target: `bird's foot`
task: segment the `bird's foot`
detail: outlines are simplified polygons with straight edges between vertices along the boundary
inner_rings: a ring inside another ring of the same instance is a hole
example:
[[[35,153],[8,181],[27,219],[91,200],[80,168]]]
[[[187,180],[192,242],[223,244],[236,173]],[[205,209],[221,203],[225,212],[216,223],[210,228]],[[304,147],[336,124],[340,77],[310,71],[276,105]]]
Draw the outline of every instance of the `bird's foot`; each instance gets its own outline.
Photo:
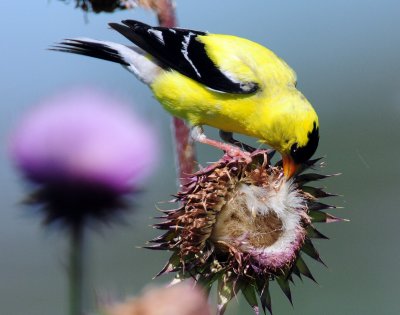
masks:
[[[233,139],[233,134],[232,132],[228,132],[221,130],[220,129],[219,134],[222,140],[235,146],[240,148],[244,151],[246,151],[252,153],[256,151],[257,149],[240,141],[239,141],[234,138]]]
[[[247,163],[250,163],[252,160],[251,153],[246,151],[244,151],[232,145],[228,145],[229,149],[228,150],[224,150],[227,155],[234,158],[240,158],[244,159]]]
[[[249,163],[252,161],[251,154],[252,153],[241,150],[239,147],[237,147],[231,144],[225,143],[207,138],[203,131],[203,130],[200,126],[196,126],[192,128],[191,135],[194,141],[195,141],[215,147],[220,149],[224,151],[228,156],[237,158],[241,158],[245,159],[245,161]]]

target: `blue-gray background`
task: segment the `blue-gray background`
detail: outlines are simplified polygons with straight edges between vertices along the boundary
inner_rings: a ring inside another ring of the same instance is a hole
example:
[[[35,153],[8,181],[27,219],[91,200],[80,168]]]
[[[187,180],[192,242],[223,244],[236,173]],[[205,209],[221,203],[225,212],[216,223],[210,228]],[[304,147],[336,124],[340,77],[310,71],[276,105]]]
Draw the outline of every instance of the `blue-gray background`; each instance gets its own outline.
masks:
[[[298,86],[319,112],[322,135],[318,155],[324,155],[328,164],[324,172],[343,172],[341,176],[325,182],[330,191],[345,195],[339,200],[332,201],[346,208],[335,211],[336,215],[349,218],[352,222],[320,226],[320,230],[332,239],[316,243],[329,269],[310,261],[310,266],[319,284],[306,280],[297,283],[293,290],[294,309],[274,285],[272,292],[275,314],[399,314],[399,226],[400,218],[399,164],[400,74],[400,4],[394,0],[334,0],[184,1],[176,1],[179,24],[184,27],[240,35],[270,47],[287,61],[298,73]],[[149,227],[155,214],[156,201],[169,200],[169,195],[175,192],[175,176],[172,147],[169,131],[170,119],[152,97],[148,89],[120,67],[111,63],[46,51],[49,45],[67,37],[82,36],[125,42],[123,38],[108,29],[106,22],[132,18],[155,24],[156,20],[151,12],[139,9],[111,14],[88,14],[58,1],[0,1],[0,93],[1,175],[0,222],[0,313],[7,315],[27,315],[66,314],[65,241],[61,234],[43,231],[37,219],[26,214],[18,204],[24,193],[23,186],[7,157],[6,147],[7,135],[26,110],[43,98],[68,87],[86,84],[102,87],[132,102],[139,112],[157,128],[163,148],[162,160],[157,172],[144,186],[146,190],[137,202],[137,213],[128,217],[128,225],[91,233],[88,252],[90,285],[93,293],[106,292],[118,297],[138,293],[148,284],[167,258],[166,254],[136,248],[157,233]],[[200,161],[204,163],[218,158],[218,151],[199,146]],[[229,314],[251,314],[251,310],[239,298],[239,307],[235,300],[229,308]],[[165,277],[155,281],[164,284],[169,279]]]

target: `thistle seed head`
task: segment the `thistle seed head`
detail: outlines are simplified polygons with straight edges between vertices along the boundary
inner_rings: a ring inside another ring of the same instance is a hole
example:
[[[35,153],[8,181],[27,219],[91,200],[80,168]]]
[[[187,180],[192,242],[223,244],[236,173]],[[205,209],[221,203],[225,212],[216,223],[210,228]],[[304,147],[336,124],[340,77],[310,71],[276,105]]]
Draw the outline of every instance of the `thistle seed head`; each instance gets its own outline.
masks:
[[[179,279],[194,278],[209,290],[214,282],[218,282],[219,314],[223,313],[227,304],[232,297],[241,291],[256,313],[260,310],[256,298],[258,294],[263,309],[271,311],[271,299],[269,293],[269,281],[276,280],[287,297],[291,301],[289,282],[294,274],[299,276],[304,275],[314,280],[302,257],[302,252],[321,262],[319,255],[311,242],[311,238],[326,238],[314,228],[313,222],[332,222],[341,220],[322,211],[334,207],[318,202],[318,198],[333,196],[321,189],[305,185],[306,183],[328,177],[314,173],[304,173],[304,171],[316,165],[318,160],[312,160],[302,166],[298,174],[289,181],[282,176],[282,169],[279,165],[271,165],[267,151],[257,151],[251,154],[251,162],[238,157],[224,156],[221,160],[194,174],[189,183],[177,194],[176,200],[181,205],[176,209],[164,211],[165,215],[161,217],[162,221],[154,226],[167,232],[150,242],[154,244],[147,248],[170,250],[172,255],[169,261],[160,273],[176,272]]]

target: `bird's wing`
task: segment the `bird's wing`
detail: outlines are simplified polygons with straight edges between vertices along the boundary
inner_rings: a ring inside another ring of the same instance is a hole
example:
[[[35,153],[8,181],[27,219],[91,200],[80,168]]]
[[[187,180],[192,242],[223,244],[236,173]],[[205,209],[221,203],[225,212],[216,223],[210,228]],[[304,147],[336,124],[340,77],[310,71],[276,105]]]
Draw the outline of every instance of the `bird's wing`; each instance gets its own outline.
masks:
[[[185,29],[175,28],[153,27],[138,21],[130,20],[123,20],[123,24],[113,23],[108,24],[113,28],[156,59],[163,67],[173,69],[213,90],[227,93],[242,94],[248,94],[253,93],[258,90],[258,85],[254,82],[247,82],[241,81],[219,69],[217,65],[212,61],[208,55],[204,44],[196,38],[199,36],[206,36],[208,33]]]

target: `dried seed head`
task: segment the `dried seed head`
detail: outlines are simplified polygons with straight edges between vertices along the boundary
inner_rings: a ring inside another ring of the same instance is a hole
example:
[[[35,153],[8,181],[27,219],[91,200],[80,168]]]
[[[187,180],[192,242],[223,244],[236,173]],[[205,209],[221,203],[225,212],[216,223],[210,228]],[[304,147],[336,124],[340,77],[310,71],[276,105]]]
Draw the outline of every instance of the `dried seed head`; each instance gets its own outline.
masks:
[[[138,0],[75,0],[75,7],[81,9],[86,12],[93,12],[95,13],[108,12],[110,13],[118,10],[122,10],[131,9],[141,5]],[[61,0],[64,1],[66,0]]]
[[[306,203],[304,195],[300,194],[291,181],[287,182],[283,177],[271,176],[264,186],[258,186],[247,183],[239,183],[235,188],[230,199],[216,216],[216,222],[213,229],[210,240],[215,243],[218,248],[222,250],[228,246],[233,245],[242,252],[250,254],[263,268],[273,271],[292,263],[303,243],[306,233],[303,221],[309,221],[306,212]]]
[[[321,189],[305,186],[307,182],[325,178],[326,176],[310,173],[297,175],[288,181],[283,177],[281,167],[271,165],[266,151],[257,151],[251,154],[252,162],[235,157],[224,156],[220,161],[196,173],[182,191],[177,194],[177,200],[182,205],[177,209],[165,211],[162,222],[154,226],[160,229],[167,230],[165,234],[151,241],[154,245],[148,248],[171,250],[173,254],[168,263],[160,273],[177,272],[178,279],[193,278],[210,289],[214,282],[218,281],[219,313],[222,314],[229,300],[241,290],[254,311],[258,312],[256,294],[259,295],[263,309],[271,310],[271,301],[268,288],[270,280],[276,280],[291,302],[289,282],[292,278],[292,274],[301,275],[314,279],[301,256],[301,251],[322,262],[310,239],[324,236],[313,227],[313,222],[331,222],[340,220],[320,210],[334,207],[318,202],[317,198],[332,196]],[[301,172],[315,165],[318,160],[313,160],[302,166]]]

